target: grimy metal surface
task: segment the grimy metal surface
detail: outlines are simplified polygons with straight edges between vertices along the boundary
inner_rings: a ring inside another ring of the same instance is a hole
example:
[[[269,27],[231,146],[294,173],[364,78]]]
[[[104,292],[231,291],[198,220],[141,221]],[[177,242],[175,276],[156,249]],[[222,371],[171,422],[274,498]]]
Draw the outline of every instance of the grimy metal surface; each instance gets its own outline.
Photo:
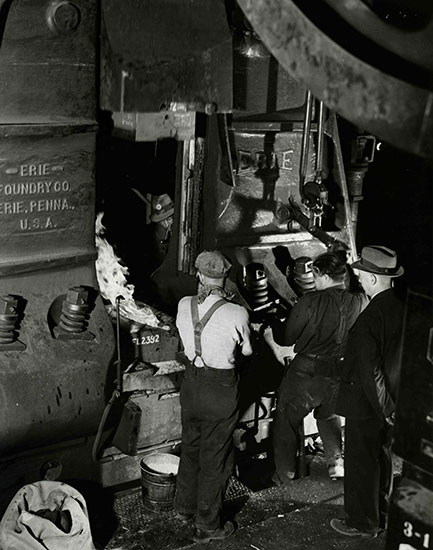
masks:
[[[230,258],[233,265],[231,275],[242,289],[243,283],[243,267],[251,263],[262,263],[269,282],[283,300],[290,300],[296,294],[287,281],[286,271],[297,257],[304,256],[314,257],[327,250],[326,245],[302,228],[288,229],[289,214],[288,210],[289,196],[301,205],[298,185],[300,153],[302,138],[301,124],[297,124],[286,130],[288,124],[263,122],[234,122],[233,127],[234,146],[239,160],[239,168],[236,178],[236,186],[232,187],[223,182],[219,176],[218,141],[216,135],[216,117],[212,117],[209,123],[207,164],[205,173],[203,194],[205,215],[203,223],[204,248],[219,246]],[[326,159],[323,169],[323,175],[327,185],[334,195],[333,203],[334,209],[329,209],[324,227],[331,238],[345,242],[355,255],[354,239],[350,219],[350,208],[343,171],[338,134],[330,123],[325,143]],[[314,140],[311,138],[308,159],[307,177],[314,175],[315,153]],[[278,210],[286,210],[285,219],[279,219]]]
[[[231,194],[222,211],[218,212],[217,228],[219,245],[235,241],[240,245],[245,243],[244,239],[248,237],[287,232],[287,222],[280,227],[274,213],[277,202],[287,203],[289,195],[294,195],[299,203],[298,178],[302,133],[298,131],[254,131],[248,130],[237,130],[234,135],[236,146],[241,162],[237,179],[237,184],[233,191],[226,185],[219,185],[218,192],[222,203],[227,192]],[[315,156],[312,144],[308,156],[308,177],[313,177],[314,158]],[[269,169],[267,165],[269,157],[272,164]]]
[[[0,123],[57,123],[72,119],[84,121],[94,121],[96,114],[96,54],[95,47],[97,40],[97,0],[74,0],[74,2],[55,0],[49,3],[45,0],[12,0],[1,5],[0,20]]]
[[[0,247],[0,286],[2,295],[11,295],[19,303],[20,321],[16,329],[21,347],[2,345],[0,351],[0,453],[3,459],[20,452],[37,449],[94,433],[106,400],[105,390],[114,349],[113,330],[98,291],[94,263],[95,154],[96,138],[95,110],[97,19],[97,0],[51,0],[14,0],[1,4],[0,91]],[[59,325],[62,304],[70,288],[81,285],[90,290],[91,296],[87,331],[62,340]],[[11,484],[14,480],[2,480],[2,485]]]
[[[287,118],[287,110],[302,109],[305,101],[305,91],[277,61],[263,45],[259,57],[249,57],[241,53],[244,44],[236,34],[234,40],[233,63],[233,109],[240,111],[237,116],[246,115],[250,113],[264,113],[284,110]]]
[[[227,22],[224,3],[220,0],[185,0],[174,2],[170,0],[146,0],[139,2],[131,0],[102,0],[103,29],[102,34],[101,88],[101,107],[110,111],[131,112],[157,112],[169,108],[174,104],[182,104],[190,110],[200,111],[217,109],[221,111],[229,111],[232,107],[232,39]]]
[[[35,269],[36,265],[48,267],[64,259],[68,263],[77,258],[94,256],[94,171],[96,132],[82,127],[38,125],[27,126],[17,125],[1,125],[0,130],[2,157],[0,168],[0,243],[2,251],[0,262],[0,275]]]
[[[69,287],[81,284],[97,289],[93,264],[92,262],[82,265],[70,265],[66,268],[49,269],[1,278],[2,292],[19,296],[23,304],[23,316],[19,331],[19,340],[27,346],[24,351],[0,351],[0,397],[2,413],[0,419],[0,453],[2,457],[21,451],[38,448],[95,432],[106,401],[106,387],[110,364],[114,351],[113,331],[100,297],[96,301],[90,314],[89,331],[95,336],[91,341],[75,340],[63,340],[55,338],[51,329],[56,300],[65,295]]]
[[[360,59],[339,45],[313,23],[292,0],[239,0],[239,4],[263,42],[284,68],[296,79],[301,82],[330,108],[360,127],[365,129],[396,146],[421,156],[433,159],[433,94],[431,90],[405,81],[404,74],[400,77],[393,76]]]
[[[94,189],[95,133],[90,127],[35,125],[28,126],[4,125],[0,127],[0,141],[4,158],[0,170],[0,244],[2,251],[0,269],[2,293],[18,297],[22,311],[18,340],[27,346],[21,351],[0,350],[2,415],[0,421],[0,449],[3,455],[55,443],[94,432],[105,403],[105,386],[114,349],[113,330],[100,297],[91,302],[88,331],[94,337],[87,340],[81,338],[64,340],[56,337],[55,328],[59,326],[60,308],[69,288],[84,284],[95,297],[98,291],[94,265]]]
[[[386,22],[375,14],[367,3],[361,0],[325,0],[336,12],[356,30],[387,50],[397,55],[401,58],[419,67],[428,70],[433,70],[433,28],[432,7],[429,2],[415,2],[408,2],[405,10],[401,4],[399,14],[398,5],[394,6],[384,4],[385,9],[393,9],[394,15],[398,14],[401,18],[399,22],[407,24],[408,28],[406,29],[390,24],[390,16]],[[414,15],[412,25],[406,23],[410,16],[408,7],[412,8]],[[425,10],[425,14],[420,12]]]
[[[393,449],[396,454],[413,465],[431,473],[433,465],[433,426],[432,422],[433,388],[433,331],[432,327],[433,297],[409,289],[406,297],[405,312],[405,321],[403,331],[402,366],[396,414],[396,424],[394,432],[394,442]]]

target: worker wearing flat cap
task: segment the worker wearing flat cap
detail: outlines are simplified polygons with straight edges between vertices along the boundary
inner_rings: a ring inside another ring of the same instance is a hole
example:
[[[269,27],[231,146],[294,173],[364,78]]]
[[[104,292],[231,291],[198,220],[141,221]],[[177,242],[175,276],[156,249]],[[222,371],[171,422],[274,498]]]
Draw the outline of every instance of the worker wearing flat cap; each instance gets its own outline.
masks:
[[[221,512],[224,492],[233,467],[233,434],[238,418],[238,375],[236,371],[236,356],[238,352],[246,356],[252,353],[248,310],[242,306],[230,302],[224,289],[225,281],[231,265],[222,253],[216,250],[207,250],[198,255],[195,265],[199,282],[197,295],[184,297],[179,302],[176,322],[187,360],[181,391],[182,445],[175,500],[175,509],[178,518],[184,521],[194,519],[196,527],[193,536],[194,541],[200,543],[223,539],[231,535],[235,528],[232,522],[221,522]]]
[[[399,375],[399,356],[402,332],[403,306],[394,294],[392,280],[403,275],[404,269],[398,266],[397,255],[393,250],[383,246],[367,246],[362,249],[361,258],[352,265],[353,269],[359,271],[359,279],[370,301],[350,331],[342,371],[340,388],[337,400],[336,413],[345,417],[345,460],[344,501],[345,519],[331,519],[331,526],[342,535],[361,538],[375,537],[386,525],[388,500],[392,489],[392,479],[391,436]]]

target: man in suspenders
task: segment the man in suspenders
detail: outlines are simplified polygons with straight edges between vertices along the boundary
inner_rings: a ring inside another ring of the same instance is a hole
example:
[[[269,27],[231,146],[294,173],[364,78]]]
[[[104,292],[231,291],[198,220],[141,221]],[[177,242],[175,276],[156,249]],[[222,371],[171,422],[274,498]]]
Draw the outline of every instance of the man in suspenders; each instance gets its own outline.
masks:
[[[193,535],[193,541],[201,543],[224,539],[235,531],[234,523],[228,521],[222,524],[221,511],[225,488],[233,467],[233,434],[238,418],[238,375],[235,369],[236,356],[239,352],[246,356],[252,354],[248,311],[245,307],[229,302],[223,285],[231,265],[221,252],[212,249],[198,255],[195,264],[199,281],[198,295],[183,297],[179,302],[176,323],[188,362],[181,389],[182,440],[180,465],[177,480],[175,507],[178,518],[185,521],[195,518],[196,528]]]

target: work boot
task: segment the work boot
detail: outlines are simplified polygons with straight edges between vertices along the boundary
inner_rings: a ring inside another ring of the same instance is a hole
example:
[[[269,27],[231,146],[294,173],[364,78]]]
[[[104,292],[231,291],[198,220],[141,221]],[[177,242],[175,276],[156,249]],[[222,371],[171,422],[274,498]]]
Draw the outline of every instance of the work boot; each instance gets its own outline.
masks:
[[[376,538],[382,531],[362,531],[355,528],[347,525],[344,519],[334,518],[330,522],[331,527],[340,534],[350,537],[357,538]]]
[[[335,480],[344,478],[344,460],[341,458],[337,458],[334,463],[328,464],[328,471],[329,477],[333,480]]]
[[[177,511],[175,513],[175,517],[180,521],[183,523],[187,523],[192,520],[194,519],[195,515],[194,513],[185,513]]]
[[[235,526],[232,521],[227,521],[224,525],[214,530],[210,531],[196,528],[193,534],[193,541],[197,543],[207,543],[213,540],[223,540],[227,538],[235,532]]]
[[[290,483],[294,480],[295,476],[295,472],[288,472],[282,478],[276,471],[272,474],[271,478],[272,482],[278,486],[291,484]]]

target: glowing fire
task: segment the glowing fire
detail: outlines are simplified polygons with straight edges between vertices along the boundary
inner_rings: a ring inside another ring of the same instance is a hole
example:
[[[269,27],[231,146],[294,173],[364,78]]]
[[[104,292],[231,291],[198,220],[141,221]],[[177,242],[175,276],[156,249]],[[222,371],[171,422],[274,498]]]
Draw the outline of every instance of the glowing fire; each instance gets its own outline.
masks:
[[[95,231],[96,246],[98,254],[96,262],[96,271],[101,295],[116,308],[116,298],[122,295],[124,299],[120,300],[119,311],[123,316],[137,323],[155,327],[160,327],[161,323],[150,307],[144,304],[138,305],[133,298],[134,290],[134,285],[128,284],[126,278],[129,274],[128,268],[120,264],[120,260],[115,254],[113,248],[106,240],[103,236],[105,231],[102,221],[103,213],[99,212],[96,218]]]

